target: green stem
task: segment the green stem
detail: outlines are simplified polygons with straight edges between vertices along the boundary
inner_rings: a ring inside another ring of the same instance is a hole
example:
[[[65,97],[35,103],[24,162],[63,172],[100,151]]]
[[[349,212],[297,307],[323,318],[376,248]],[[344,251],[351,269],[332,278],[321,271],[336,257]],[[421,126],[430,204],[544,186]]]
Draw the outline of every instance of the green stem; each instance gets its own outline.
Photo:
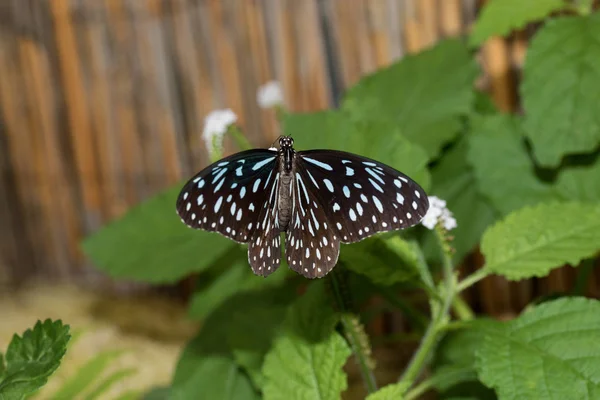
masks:
[[[420,396],[441,383],[459,377],[469,376],[472,372],[472,367],[469,366],[456,369],[454,368],[446,370],[440,370],[435,375],[428,378],[417,385],[411,390],[404,395],[403,400],[411,400],[419,398]]]
[[[444,289],[441,306],[434,307],[432,319],[418,348],[399,381],[400,385],[409,388],[419,376],[431,354],[434,349],[443,328],[447,323],[449,312],[455,293],[455,282],[450,252],[439,225],[434,231],[437,242],[442,254],[442,258],[444,278]]]
[[[212,151],[210,152],[210,156],[211,162],[215,162],[221,159],[223,155],[222,152],[222,137],[219,135],[214,134],[212,138]]]
[[[252,148],[252,146],[246,137],[236,125],[230,125],[227,132],[232,136],[240,150],[248,150]]]
[[[475,272],[468,276],[457,284],[456,288],[457,294],[463,291],[481,280],[489,275],[489,272],[484,268],[480,268]]]
[[[378,388],[373,372],[374,364],[370,357],[370,348],[368,342],[368,338],[358,318],[349,312],[348,307],[352,300],[347,297],[347,292],[342,288],[343,283],[339,273],[334,270],[329,275],[332,290],[338,308],[341,312],[341,322],[347,339],[350,345],[362,375],[364,383],[368,393],[374,393]]]
[[[465,321],[474,319],[475,315],[473,311],[460,295],[456,295],[452,303],[452,308],[454,312],[455,312],[459,319]]]

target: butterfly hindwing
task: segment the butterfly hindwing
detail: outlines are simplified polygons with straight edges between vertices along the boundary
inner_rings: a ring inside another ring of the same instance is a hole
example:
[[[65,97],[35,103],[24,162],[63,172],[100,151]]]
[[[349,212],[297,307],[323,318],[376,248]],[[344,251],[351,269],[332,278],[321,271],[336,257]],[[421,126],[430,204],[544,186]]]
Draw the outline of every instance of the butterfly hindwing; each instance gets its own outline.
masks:
[[[231,239],[241,243],[247,243],[255,236],[262,211],[266,208],[277,207],[269,202],[268,195],[276,185],[275,180],[278,164],[277,151],[257,149],[238,153],[218,161],[204,169],[186,183],[179,195],[176,206],[177,212],[183,222],[193,228],[217,232]]]
[[[277,200],[279,196],[280,184],[279,186],[280,172],[273,172],[274,177],[273,182],[269,190],[264,193],[268,196],[261,205],[261,209],[254,233],[250,240],[248,248],[248,259],[254,273],[262,276],[266,276],[272,273],[279,267],[281,256],[280,237],[281,230],[279,225]]]
[[[306,183],[307,190],[317,202],[323,204],[325,214],[332,230],[339,238],[342,243],[353,243],[364,239],[376,233],[407,228],[418,223],[425,214],[429,206],[427,195],[419,185],[405,175],[386,165],[364,157],[345,152],[326,150],[296,152],[296,169],[309,177]]]
[[[302,166],[296,163],[290,184],[291,204],[291,215],[286,234],[286,258],[290,268],[308,278],[319,278],[324,276],[334,267],[338,260],[340,245],[340,237],[333,231],[326,212],[327,201],[317,196],[310,186],[310,176]]]

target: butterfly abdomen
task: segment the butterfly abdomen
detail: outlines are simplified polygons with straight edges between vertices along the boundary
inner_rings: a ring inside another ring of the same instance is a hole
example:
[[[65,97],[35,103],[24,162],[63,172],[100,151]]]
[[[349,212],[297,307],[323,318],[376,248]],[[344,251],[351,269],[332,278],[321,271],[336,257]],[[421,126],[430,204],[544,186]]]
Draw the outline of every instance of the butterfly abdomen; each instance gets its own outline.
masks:
[[[280,188],[278,202],[279,219],[279,223],[280,229],[284,231],[286,230],[291,217],[292,210],[291,193],[290,186],[292,183],[292,173],[287,171],[283,170],[280,176]]]

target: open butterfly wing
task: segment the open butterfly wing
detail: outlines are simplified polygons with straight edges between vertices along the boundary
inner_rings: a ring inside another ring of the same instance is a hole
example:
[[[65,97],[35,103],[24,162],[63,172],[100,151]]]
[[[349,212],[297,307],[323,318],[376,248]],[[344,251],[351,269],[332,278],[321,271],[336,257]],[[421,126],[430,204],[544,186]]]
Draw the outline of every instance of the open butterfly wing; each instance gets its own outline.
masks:
[[[257,149],[237,153],[212,164],[200,172],[187,182],[179,194],[176,205],[177,213],[185,224],[193,228],[216,232],[240,243],[249,243],[249,261],[255,273],[265,276],[265,271],[273,272],[280,263],[279,233],[274,234],[277,240],[273,242],[274,228],[274,218],[277,206],[276,195],[278,184],[276,177],[278,165],[277,151]]]
[[[402,173],[386,165],[364,157],[345,152],[326,150],[313,150],[296,153],[296,168],[305,180],[307,190],[317,203],[322,206],[331,230],[337,235],[342,243],[351,243],[359,241],[376,233],[407,228],[419,223],[429,208],[427,195],[417,183]]]

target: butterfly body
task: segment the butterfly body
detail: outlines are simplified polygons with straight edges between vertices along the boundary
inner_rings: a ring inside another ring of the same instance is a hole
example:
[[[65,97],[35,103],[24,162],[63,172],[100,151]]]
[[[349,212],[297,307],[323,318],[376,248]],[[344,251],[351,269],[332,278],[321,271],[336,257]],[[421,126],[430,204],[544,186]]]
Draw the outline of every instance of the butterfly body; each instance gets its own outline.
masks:
[[[206,168],[186,183],[177,200],[177,213],[185,224],[193,228],[217,232],[235,241],[248,244],[248,259],[253,271],[259,275],[266,276],[275,271],[280,264],[282,231],[286,234],[285,252],[289,267],[310,279],[325,276],[337,263],[340,244],[357,242],[376,233],[406,228],[417,224],[425,214],[429,206],[426,194],[419,185],[403,174],[382,163],[354,154],[330,150],[294,151],[292,137],[282,136],[279,141],[279,149],[260,149],[244,151],[218,161]]]

